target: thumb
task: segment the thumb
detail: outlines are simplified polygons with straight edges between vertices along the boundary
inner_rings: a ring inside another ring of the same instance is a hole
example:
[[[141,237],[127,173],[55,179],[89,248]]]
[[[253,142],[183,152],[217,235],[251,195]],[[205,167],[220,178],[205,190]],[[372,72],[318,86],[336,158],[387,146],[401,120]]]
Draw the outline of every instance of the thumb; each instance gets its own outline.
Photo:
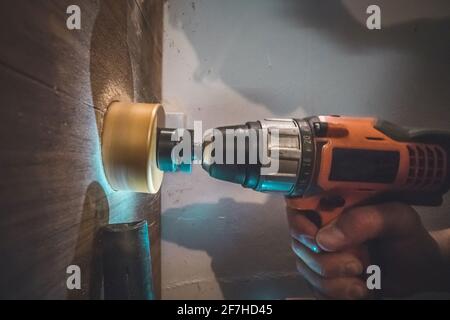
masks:
[[[376,238],[385,237],[401,237],[409,234],[415,229],[422,227],[419,216],[411,207],[401,203],[386,203],[384,204],[359,207],[355,207],[344,213],[334,221],[320,229],[316,236],[316,242],[324,251],[336,251],[355,246]]]

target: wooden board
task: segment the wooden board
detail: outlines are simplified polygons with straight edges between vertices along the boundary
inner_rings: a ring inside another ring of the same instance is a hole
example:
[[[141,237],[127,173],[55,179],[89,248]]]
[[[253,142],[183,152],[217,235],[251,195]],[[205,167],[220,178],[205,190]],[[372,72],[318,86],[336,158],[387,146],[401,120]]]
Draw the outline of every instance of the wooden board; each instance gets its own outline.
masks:
[[[101,279],[96,232],[102,224],[147,219],[150,226],[154,284],[156,295],[160,298],[160,197],[126,192],[114,192],[108,185],[102,169],[99,136],[103,114],[110,101],[117,98],[142,102],[158,102],[161,97],[162,29],[162,0],[51,0],[28,1],[24,0],[9,0],[0,2],[0,80],[3,104],[0,113],[0,298],[57,298],[100,298]],[[72,291],[66,289],[66,267],[72,264],[80,265],[82,272],[82,290]],[[73,4],[80,5],[82,30],[67,30],[66,25],[66,8]]]

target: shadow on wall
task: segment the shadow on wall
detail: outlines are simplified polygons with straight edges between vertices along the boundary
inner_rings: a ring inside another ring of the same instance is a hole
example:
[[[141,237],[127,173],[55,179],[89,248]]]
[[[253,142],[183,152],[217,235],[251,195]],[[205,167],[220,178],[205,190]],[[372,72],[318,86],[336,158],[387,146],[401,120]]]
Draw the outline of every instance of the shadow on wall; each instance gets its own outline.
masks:
[[[204,2],[198,0],[191,2],[171,1],[169,8],[169,21],[175,28],[182,29],[196,53],[200,64],[195,73],[194,80],[201,81],[215,76],[248,99],[263,105],[276,114],[282,115],[295,111],[300,105],[308,114],[327,113],[360,113],[397,115],[406,124],[420,124],[419,119],[432,116],[436,122],[445,126],[441,120],[442,114],[449,114],[450,91],[446,89],[450,81],[450,42],[443,40],[450,37],[450,19],[438,20],[424,19],[384,28],[380,31],[371,31],[354,19],[340,1],[317,0],[213,1]],[[371,73],[380,73],[368,67],[365,63],[384,60],[388,53],[400,56],[399,65],[393,68],[377,63],[384,69],[387,83],[395,82],[392,87]],[[367,105],[352,105],[352,98],[358,89],[351,87],[360,82],[366,83],[365,87],[375,85],[367,99]],[[334,101],[331,95],[326,105],[313,105],[318,98],[334,86],[346,93],[338,95],[341,101]],[[349,68],[359,77],[358,72],[368,71],[361,81],[357,81],[348,74]],[[351,80],[347,84],[344,76],[339,82],[338,74],[345,74]],[[383,105],[370,103],[381,99],[387,102]],[[341,56],[355,56],[350,63]]]
[[[373,31],[353,18],[341,1],[311,0],[296,1],[292,0],[285,0],[284,16],[301,28],[313,28],[325,36],[327,40],[335,43],[340,49],[349,54],[360,54],[383,50],[403,51],[425,61],[432,57],[444,61],[450,49],[449,43],[441,40],[450,30],[450,19],[420,19],[387,27],[382,26],[381,31]],[[398,6],[397,11],[398,16],[402,16],[402,8]],[[373,3],[378,3],[383,10],[383,1],[377,0]],[[381,12],[381,19],[383,16],[383,11]],[[367,16],[363,11],[362,15]]]
[[[219,284],[225,299],[279,299],[309,295],[308,286],[295,269],[295,259],[290,249],[290,238],[285,224],[280,224],[278,214],[284,215],[284,208],[277,212],[267,211],[270,200],[266,204],[244,203],[239,203],[229,198],[225,198],[216,203],[207,204],[201,203],[168,210],[162,215],[163,239],[190,249],[205,251],[211,258],[211,267]]]
[[[96,116],[99,134],[101,133],[101,129],[103,114],[111,102],[118,99],[132,102],[134,97],[133,74],[127,39],[128,14],[129,16],[127,1],[107,0],[101,0],[98,13],[96,18],[92,32],[90,50],[90,75],[91,85],[94,107],[97,111]]]
[[[109,223],[109,206],[107,197],[101,185],[96,182],[92,182],[88,187],[86,191],[78,234],[78,239],[76,245],[74,257],[71,264],[79,266],[81,270],[89,270],[89,274],[84,274],[81,278],[81,290],[67,290],[67,299],[100,299],[102,296],[102,269],[101,246],[99,240],[99,229]],[[89,288],[89,292],[85,292],[85,288]]]

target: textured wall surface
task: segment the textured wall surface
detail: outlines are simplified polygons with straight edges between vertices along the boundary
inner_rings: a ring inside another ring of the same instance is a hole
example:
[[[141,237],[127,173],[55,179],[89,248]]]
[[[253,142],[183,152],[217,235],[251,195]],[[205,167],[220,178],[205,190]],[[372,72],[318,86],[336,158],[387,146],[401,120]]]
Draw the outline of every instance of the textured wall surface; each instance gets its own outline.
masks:
[[[185,112],[189,126],[195,120],[203,120],[204,128],[237,123],[269,117],[299,117],[318,114],[372,115],[406,125],[449,129],[450,117],[450,20],[450,6],[448,1],[369,1],[381,5],[383,30],[370,32],[365,26],[367,1],[271,0],[248,1],[230,0],[187,1],[171,0],[166,3],[164,45],[163,100],[168,110]],[[286,225],[283,198],[260,194],[223,182],[211,180],[199,167],[190,175],[167,175],[164,183],[162,224],[163,294],[163,298],[279,298],[311,295],[305,282],[296,274]],[[418,208],[430,228],[450,226],[450,200],[448,195],[442,208]]]
[[[0,298],[53,299],[95,299],[101,297],[102,280],[97,231],[103,224],[148,219],[151,237],[155,291],[158,297],[160,286],[160,195],[148,195],[112,191],[103,174],[99,134],[104,113],[109,103],[116,98],[144,102],[158,102],[161,98],[162,37],[162,0],[9,0],[0,2],[0,80],[2,104],[0,114]],[[81,290],[69,291],[66,286],[66,268],[73,264],[81,267]],[[81,12],[81,30],[69,30],[66,26],[68,5],[79,5]]]

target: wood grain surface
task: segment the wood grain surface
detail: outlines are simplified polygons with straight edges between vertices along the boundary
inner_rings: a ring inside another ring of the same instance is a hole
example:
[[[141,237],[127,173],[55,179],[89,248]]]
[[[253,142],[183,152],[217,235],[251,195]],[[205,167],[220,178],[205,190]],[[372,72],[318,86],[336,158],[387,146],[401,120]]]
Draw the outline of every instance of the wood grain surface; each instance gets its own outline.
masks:
[[[160,298],[160,197],[126,192],[114,192],[107,183],[102,168],[99,136],[103,115],[109,103],[116,99],[144,102],[159,102],[161,97],[162,36],[163,0],[6,0],[0,2],[0,81],[2,102],[0,116],[0,298],[13,299],[101,299],[101,268],[99,264],[97,233],[98,228],[105,224],[145,219],[149,222],[155,293]],[[72,264],[80,265],[82,273],[82,289],[69,291],[66,287],[66,267]],[[74,4],[81,8],[81,30],[68,30],[66,26],[67,7]]]

